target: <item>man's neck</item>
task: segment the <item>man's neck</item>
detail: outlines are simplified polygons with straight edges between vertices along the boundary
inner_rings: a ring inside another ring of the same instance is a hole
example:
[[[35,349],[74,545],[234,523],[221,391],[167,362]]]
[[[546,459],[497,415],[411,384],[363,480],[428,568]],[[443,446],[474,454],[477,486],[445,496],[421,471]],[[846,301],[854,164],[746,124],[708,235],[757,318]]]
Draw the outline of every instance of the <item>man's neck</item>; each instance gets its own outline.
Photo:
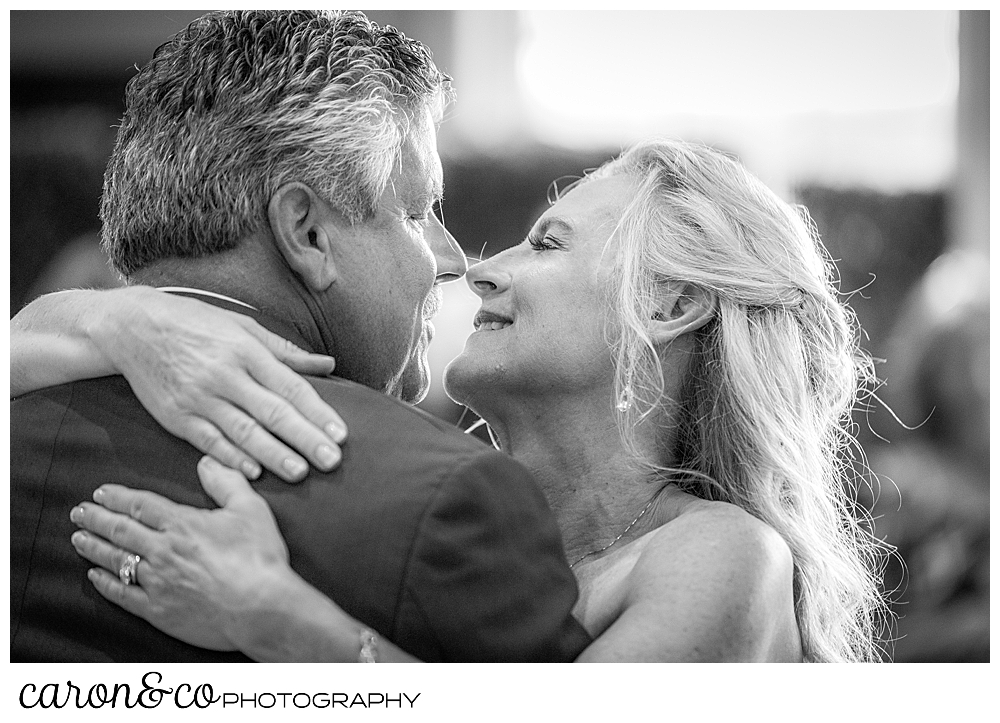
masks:
[[[265,246],[251,239],[243,242],[236,249],[198,258],[173,258],[160,260],[144,267],[129,277],[129,284],[158,287],[184,287],[223,296],[249,306],[264,316],[272,318],[296,331],[296,342],[313,352],[336,355],[333,340],[327,328],[321,324],[323,316],[318,304],[288,267],[273,253],[268,253]]]
[[[255,297],[261,293],[259,268],[248,268],[237,252],[224,252],[210,257],[192,258],[170,258],[154,262],[133,273],[128,279],[131,285],[144,285],[156,287],[179,287],[195,289],[224,296],[258,308]],[[257,284],[248,283],[250,277],[256,277]]]

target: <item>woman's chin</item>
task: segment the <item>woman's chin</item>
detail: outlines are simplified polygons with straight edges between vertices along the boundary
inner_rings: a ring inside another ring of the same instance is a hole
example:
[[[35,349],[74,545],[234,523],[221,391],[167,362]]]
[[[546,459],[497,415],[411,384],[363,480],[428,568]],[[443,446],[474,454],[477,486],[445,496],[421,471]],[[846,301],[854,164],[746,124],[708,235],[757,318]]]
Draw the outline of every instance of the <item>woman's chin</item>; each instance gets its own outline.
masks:
[[[468,387],[467,374],[463,365],[462,354],[451,361],[445,368],[442,381],[444,390],[448,397],[457,404],[468,405],[467,397]]]
[[[475,402],[482,397],[487,390],[495,386],[496,379],[498,372],[502,370],[502,365],[495,363],[489,363],[482,359],[477,359],[477,355],[465,351],[446,366],[443,377],[444,390],[451,399],[459,404],[474,407]]]

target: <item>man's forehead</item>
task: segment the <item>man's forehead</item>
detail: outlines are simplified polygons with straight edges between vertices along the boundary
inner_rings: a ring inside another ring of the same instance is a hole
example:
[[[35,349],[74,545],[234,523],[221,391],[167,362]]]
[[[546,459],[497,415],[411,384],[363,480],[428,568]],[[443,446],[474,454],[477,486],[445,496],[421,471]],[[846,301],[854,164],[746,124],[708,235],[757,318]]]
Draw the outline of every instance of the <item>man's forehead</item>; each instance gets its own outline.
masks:
[[[423,164],[411,164],[401,163],[397,173],[390,180],[388,191],[394,198],[396,204],[414,210],[426,209],[443,198],[444,188],[440,166],[435,171]]]
[[[413,128],[402,147],[396,174],[392,184],[399,200],[411,203],[423,203],[428,206],[441,198],[444,192],[443,170],[436,146],[436,137],[432,129],[418,125]]]

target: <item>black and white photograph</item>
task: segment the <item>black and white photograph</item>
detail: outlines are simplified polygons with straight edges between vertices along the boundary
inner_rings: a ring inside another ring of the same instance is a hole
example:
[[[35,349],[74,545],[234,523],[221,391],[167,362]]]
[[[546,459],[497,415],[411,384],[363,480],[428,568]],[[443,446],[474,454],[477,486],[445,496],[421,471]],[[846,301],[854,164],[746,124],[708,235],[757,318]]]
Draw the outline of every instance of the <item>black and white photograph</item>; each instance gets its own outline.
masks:
[[[471,696],[520,689],[549,714],[616,715],[616,696],[691,679],[706,696],[742,676],[750,711],[764,687],[842,679],[783,667],[702,667],[688,663],[883,663],[891,681],[940,669],[963,695],[906,711],[971,712],[976,677],[951,663],[990,663],[990,12],[986,10],[540,9],[492,10],[10,10],[10,663],[7,710],[193,708],[252,715],[307,709],[376,709],[450,720]],[[321,666],[317,663],[515,663],[519,666],[450,666],[443,674]],[[597,698],[561,703],[551,694],[572,685]],[[523,663],[684,663],[578,668]],[[870,686],[868,667],[839,685]]]

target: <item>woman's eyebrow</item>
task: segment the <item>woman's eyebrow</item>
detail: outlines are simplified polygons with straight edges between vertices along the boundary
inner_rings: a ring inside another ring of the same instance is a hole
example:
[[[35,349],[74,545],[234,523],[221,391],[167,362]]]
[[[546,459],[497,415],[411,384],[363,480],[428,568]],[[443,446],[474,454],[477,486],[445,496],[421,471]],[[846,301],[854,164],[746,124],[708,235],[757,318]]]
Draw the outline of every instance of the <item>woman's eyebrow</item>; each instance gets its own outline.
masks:
[[[543,234],[547,233],[550,229],[554,227],[559,231],[569,234],[574,234],[573,226],[566,220],[557,216],[549,216],[539,222],[538,229],[538,233]]]

